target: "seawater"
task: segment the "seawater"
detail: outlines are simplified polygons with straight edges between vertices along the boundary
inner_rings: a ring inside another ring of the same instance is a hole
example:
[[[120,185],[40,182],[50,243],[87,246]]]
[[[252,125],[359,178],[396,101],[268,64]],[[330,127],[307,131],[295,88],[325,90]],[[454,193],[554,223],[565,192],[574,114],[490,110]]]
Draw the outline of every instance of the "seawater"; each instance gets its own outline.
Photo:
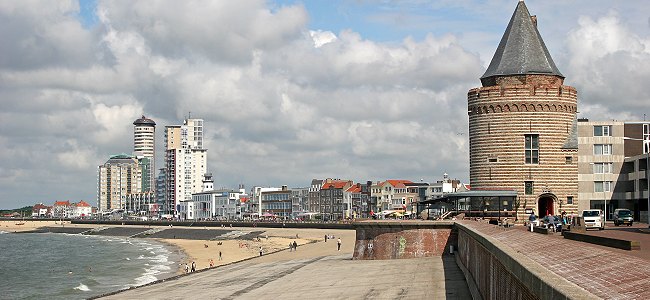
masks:
[[[180,254],[162,243],[147,239],[130,239],[122,237],[94,236],[46,233],[42,234],[30,233],[8,233],[0,232],[0,299],[83,299],[147,283],[175,275]]]

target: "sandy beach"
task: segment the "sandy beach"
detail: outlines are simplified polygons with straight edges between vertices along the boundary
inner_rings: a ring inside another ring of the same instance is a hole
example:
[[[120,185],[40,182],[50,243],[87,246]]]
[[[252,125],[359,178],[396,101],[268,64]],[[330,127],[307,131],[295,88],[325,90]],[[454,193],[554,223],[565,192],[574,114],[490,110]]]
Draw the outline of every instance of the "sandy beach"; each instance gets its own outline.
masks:
[[[280,251],[289,253],[289,243],[296,242],[298,246],[296,253],[303,257],[310,254],[316,256],[325,254],[312,250],[311,244],[324,243],[324,235],[335,236],[334,240],[329,241],[330,248],[328,252],[335,253],[336,239],[341,238],[343,245],[342,249],[351,252],[355,241],[355,232],[350,230],[301,229],[255,228],[234,228],[233,230],[248,231],[264,231],[259,235],[259,239],[245,240],[238,239],[230,240],[216,240],[212,241],[175,239],[159,239],[159,241],[170,244],[179,248],[184,252],[185,256],[180,263],[187,263],[191,266],[191,262],[196,262],[197,269],[208,268],[212,259],[215,267],[259,256],[260,247],[262,247],[264,259],[269,259],[267,255],[274,254],[272,260],[282,260],[284,256],[276,254]],[[291,260],[297,255],[286,257]],[[218,260],[220,251],[222,259]],[[184,268],[179,268],[181,274]]]
[[[274,260],[293,259],[297,257],[307,257],[327,255],[337,253],[336,240],[341,237],[342,243],[342,251],[351,252],[355,241],[355,232],[350,230],[315,229],[234,227],[226,229],[240,231],[244,233],[261,231],[258,238],[222,240],[159,239],[154,239],[170,245],[181,252],[177,253],[181,258],[179,265],[178,273],[184,273],[184,263],[190,264],[195,261],[197,270],[209,268],[211,259],[215,267],[259,256],[260,247],[262,247],[263,255],[262,260]],[[24,220],[0,220],[0,231],[13,232],[22,232],[35,230],[42,227],[90,228],[105,227],[138,227],[136,226],[88,224],[73,224],[69,222]],[[295,254],[289,251],[289,244],[294,241],[299,245]],[[334,236],[334,239],[325,244],[324,235]],[[173,227],[180,230],[182,227]],[[218,258],[221,251],[221,260]]]

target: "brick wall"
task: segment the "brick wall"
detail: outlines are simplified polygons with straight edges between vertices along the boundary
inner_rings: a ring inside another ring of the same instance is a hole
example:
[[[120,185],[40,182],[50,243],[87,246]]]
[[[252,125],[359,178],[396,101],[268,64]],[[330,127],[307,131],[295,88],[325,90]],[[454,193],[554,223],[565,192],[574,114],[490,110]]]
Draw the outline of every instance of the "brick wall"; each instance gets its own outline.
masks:
[[[524,77],[523,81],[536,84],[518,84],[495,86],[489,86],[471,89],[468,93],[469,134],[470,148],[470,184],[473,189],[512,189],[517,190],[521,205],[519,219],[526,218],[523,214],[524,204],[538,212],[537,201],[541,194],[551,194],[557,198],[554,204],[554,214],[559,214],[560,199],[563,203],[562,209],[568,212],[577,211],[578,174],[577,169],[577,149],[562,149],[570,134],[577,110],[577,93],[574,87],[560,85],[554,80],[544,77],[536,78],[529,75]],[[525,134],[539,134],[539,164],[525,164]],[[534,185],[533,195],[524,194],[524,181],[533,181]],[[522,77],[512,76],[509,83],[516,83]],[[566,205],[567,197],[573,197],[574,205]],[[543,84],[546,78],[552,84]]]
[[[362,222],[354,224],[356,231],[356,240],[353,258],[362,260],[414,258],[423,257],[440,256],[444,253],[449,251],[449,246],[455,244],[456,240],[456,235],[452,228],[454,223],[426,222]]]

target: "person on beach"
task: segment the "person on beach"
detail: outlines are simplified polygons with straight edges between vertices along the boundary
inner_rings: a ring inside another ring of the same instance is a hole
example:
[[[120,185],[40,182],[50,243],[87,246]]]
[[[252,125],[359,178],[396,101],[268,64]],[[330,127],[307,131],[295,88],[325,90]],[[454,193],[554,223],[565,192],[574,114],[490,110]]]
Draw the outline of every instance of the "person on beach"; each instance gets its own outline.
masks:
[[[189,273],[189,269],[190,271],[189,266],[186,262],[184,266],[185,272],[186,274]]]
[[[293,245],[294,253],[297,249],[297,245],[296,241],[293,241]]]
[[[328,237],[326,234],[324,237],[324,241],[327,242],[328,238]]]
[[[341,240],[339,237],[337,241],[338,251],[340,251],[341,245]]]
[[[262,256],[263,254],[263,250],[262,246],[260,246],[259,251],[259,255]]]
[[[209,264],[210,268],[214,267],[214,264],[213,259],[210,259]]]
[[[193,260],[191,267],[191,272],[195,272],[196,270],[196,264]]]
[[[293,249],[293,244],[290,242],[289,245],[289,249],[291,253]]]
[[[223,252],[219,251],[219,261],[223,260],[222,259],[222,253]]]

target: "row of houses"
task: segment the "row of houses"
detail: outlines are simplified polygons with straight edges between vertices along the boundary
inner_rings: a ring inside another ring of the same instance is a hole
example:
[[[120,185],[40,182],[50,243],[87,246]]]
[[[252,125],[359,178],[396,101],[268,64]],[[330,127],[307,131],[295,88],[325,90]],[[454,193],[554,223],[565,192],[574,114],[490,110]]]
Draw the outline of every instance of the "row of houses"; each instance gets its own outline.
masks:
[[[286,185],[279,187],[253,187],[248,194],[242,185],[237,189],[214,189],[211,174],[206,174],[203,184],[203,191],[192,195],[192,201],[181,201],[176,214],[170,217],[189,220],[224,219],[247,219],[268,218],[291,219],[317,219],[326,221],[348,219],[382,217],[391,213],[415,217],[422,209],[417,205],[424,201],[440,198],[449,193],[469,190],[468,186],[457,180],[452,180],[445,174],[443,180],[431,183],[402,180],[368,181],[364,183],[356,183],[352,180],[334,179],[313,179],[309,187],[290,188]],[[140,206],[139,215],[155,215],[150,204]]]
[[[53,206],[48,206],[41,203],[35,204],[32,209],[32,217],[41,218],[83,218],[92,216],[96,211],[96,209],[83,200],[76,203],[72,203],[69,201],[56,201]]]

